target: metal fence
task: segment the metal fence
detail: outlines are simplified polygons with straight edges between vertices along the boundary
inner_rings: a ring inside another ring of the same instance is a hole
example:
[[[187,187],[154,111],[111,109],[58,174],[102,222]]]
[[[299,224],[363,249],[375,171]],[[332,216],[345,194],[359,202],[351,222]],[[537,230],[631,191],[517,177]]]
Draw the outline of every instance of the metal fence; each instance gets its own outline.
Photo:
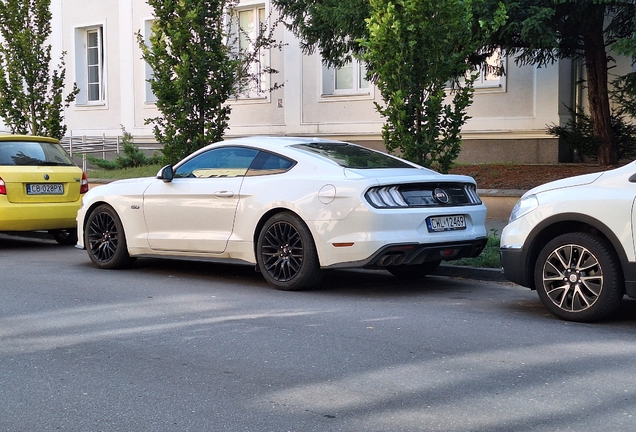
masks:
[[[107,159],[109,155],[116,155],[120,153],[122,146],[123,136],[107,137],[106,135],[98,136],[74,136],[66,136],[61,139],[61,144],[67,151],[72,158],[76,158],[81,157],[83,170],[87,171],[87,154]],[[162,149],[160,144],[147,142],[140,146],[136,143],[140,150],[155,151]]]

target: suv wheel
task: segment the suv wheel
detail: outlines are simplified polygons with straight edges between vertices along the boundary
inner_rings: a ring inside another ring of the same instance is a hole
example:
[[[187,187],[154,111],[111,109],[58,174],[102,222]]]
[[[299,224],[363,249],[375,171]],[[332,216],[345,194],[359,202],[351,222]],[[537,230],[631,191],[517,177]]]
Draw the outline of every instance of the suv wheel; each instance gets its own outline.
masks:
[[[624,292],[623,282],[618,260],[611,245],[604,240],[586,233],[570,233],[559,236],[548,243],[539,254],[534,271],[535,285],[539,296],[544,305],[559,318],[572,321],[587,322],[599,320],[607,316],[617,309]]]

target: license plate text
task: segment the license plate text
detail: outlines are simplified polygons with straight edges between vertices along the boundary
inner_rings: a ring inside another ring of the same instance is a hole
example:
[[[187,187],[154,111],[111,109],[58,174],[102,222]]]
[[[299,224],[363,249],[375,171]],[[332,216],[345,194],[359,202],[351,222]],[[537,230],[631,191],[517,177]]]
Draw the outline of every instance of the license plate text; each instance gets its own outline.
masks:
[[[426,220],[429,232],[434,232],[466,229],[466,223],[464,215],[450,215],[446,216],[428,217]]]

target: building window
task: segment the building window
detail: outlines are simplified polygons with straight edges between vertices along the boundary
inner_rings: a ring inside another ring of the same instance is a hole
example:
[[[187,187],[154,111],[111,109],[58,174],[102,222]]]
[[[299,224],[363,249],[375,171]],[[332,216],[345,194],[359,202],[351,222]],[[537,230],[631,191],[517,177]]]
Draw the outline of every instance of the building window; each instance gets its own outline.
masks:
[[[103,48],[101,34],[102,32],[100,27],[99,29],[87,30],[87,37],[86,51],[88,80],[87,84],[88,94],[88,102],[99,102],[103,100],[103,79]]]
[[[323,78],[322,95],[356,95],[369,93],[369,82],[366,78],[366,64],[356,59],[354,59],[340,68],[330,68],[323,65]]]
[[[502,74],[500,70],[501,66],[505,69],[506,63],[505,65],[506,58],[501,58],[501,52],[497,49],[487,60],[487,66],[482,67],[477,78],[474,83],[474,89],[498,89],[503,90],[505,87],[505,75]]]
[[[267,23],[265,5],[259,5],[247,9],[243,8],[235,11],[232,21],[232,27],[230,32],[234,39],[233,45],[238,52],[237,54],[244,58],[251,58],[252,61],[248,69],[244,70],[245,74],[240,84],[241,88],[239,93],[244,97],[257,97],[261,98],[265,97],[268,87],[267,78],[268,60],[268,50],[256,47],[256,42],[263,32]]]
[[[335,70],[334,78],[335,76],[334,88],[335,92],[342,92],[351,93],[366,92],[369,87],[369,83],[366,78],[366,65],[354,59],[342,67]]]
[[[75,33],[75,57],[76,63],[75,67],[76,77],[76,82],[80,90],[76,100],[76,104],[81,105],[103,105],[106,100],[105,69],[103,26],[94,26],[90,27],[76,28]]]
[[[150,65],[144,60],[144,99],[146,103],[156,103],[157,98],[153,91],[149,80],[154,77],[153,71]],[[144,33],[143,35],[146,46],[150,47],[150,38],[153,32],[152,28],[153,26],[154,20],[150,19],[144,21]]]

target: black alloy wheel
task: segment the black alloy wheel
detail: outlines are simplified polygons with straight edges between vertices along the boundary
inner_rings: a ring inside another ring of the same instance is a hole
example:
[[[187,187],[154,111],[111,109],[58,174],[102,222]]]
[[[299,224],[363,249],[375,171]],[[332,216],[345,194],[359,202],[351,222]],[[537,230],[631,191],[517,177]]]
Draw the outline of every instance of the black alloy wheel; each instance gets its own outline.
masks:
[[[122,223],[114,209],[107,205],[103,204],[95,208],[88,217],[84,233],[85,245],[89,256],[92,261],[101,268],[109,269],[125,268],[135,260],[128,254],[126,241]]]
[[[257,243],[257,260],[259,268],[267,282],[282,290],[295,290],[306,289],[317,285],[322,278],[318,257],[313,238],[310,231],[301,219],[293,213],[283,212],[272,216],[264,225],[259,235]]]
[[[561,319],[582,322],[590,322],[605,318],[617,309],[625,291],[618,259],[611,245],[602,239],[585,233],[570,233],[559,236],[547,244],[540,253],[535,266],[535,285],[542,303],[555,315]]]

